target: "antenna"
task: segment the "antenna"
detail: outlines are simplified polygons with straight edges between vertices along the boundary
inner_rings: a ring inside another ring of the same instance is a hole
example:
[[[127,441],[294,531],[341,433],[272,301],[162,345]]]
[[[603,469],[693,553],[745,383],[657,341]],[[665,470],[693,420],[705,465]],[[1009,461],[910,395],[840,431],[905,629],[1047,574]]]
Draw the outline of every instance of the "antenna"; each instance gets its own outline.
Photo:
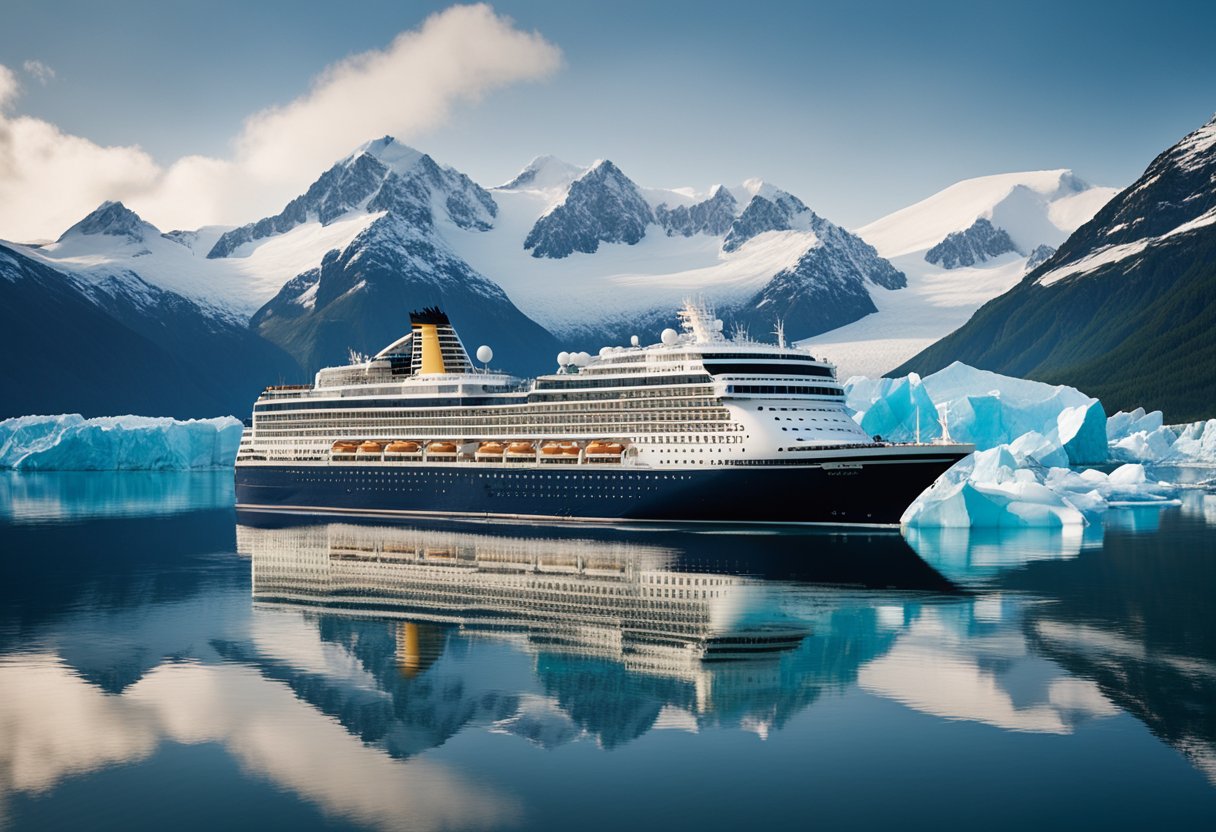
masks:
[[[774,332],[777,338],[778,346],[784,349],[786,346],[784,323],[783,319],[779,317],[776,320]]]
[[[920,421],[920,408],[914,404],[916,416],[915,429],[915,444],[921,444]]]

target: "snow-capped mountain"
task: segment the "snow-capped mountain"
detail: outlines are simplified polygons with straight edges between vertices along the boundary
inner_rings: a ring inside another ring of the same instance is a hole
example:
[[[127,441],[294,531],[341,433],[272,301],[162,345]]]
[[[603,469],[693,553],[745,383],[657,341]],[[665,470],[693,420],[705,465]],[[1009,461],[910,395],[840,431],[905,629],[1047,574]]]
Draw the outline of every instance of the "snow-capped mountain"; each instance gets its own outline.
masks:
[[[492,193],[500,209],[493,229],[482,235],[440,228],[450,247],[481,273],[492,277],[518,305],[572,348],[594,349],[606,343],[623,343],[631,333],[653,338],[670,321],[672,311],[687,295],[701,295],[715,304],[726,321],[768,333],[780,318],[792,336],[810,336],[874,312],[872,286],[902,287],[903,276],[863,241],[819,216],[787,192],[756,180],[734,188],[715,186],[707,192],[643,188],[609,160],[583,168],[543,156]]]
[[[231,256],[243,245],[289,231],[312,220],[326,226],[353,212],[372,213],[390,212],[419,228],[431,228],[437,215],[461,227],[483,230],[491,228],[497,207],[490,195],[466,176],[450,168],[441,167],[429,156],[399,143],[387,136],[366,144],[328,170],[301,196],[291,201],[280,214],[224,233],[206,256],[214,258]]]
[[[1216,117],[1158,156],[1134,185],[1119,193],[1012,289],[981,308],[966,325],[918,355],[897,371],[930,372],[954,360],[1004,373],[1071,384],[1101,398],[1110,407],[1127,409],[1139,405],[1163,410],[1172,421],[1209,417],[1216,392],[1216,257]]]
[[[182,295],[151,284],[133,272],[118,270],[92,273],[61,270],[16,247],[0,244],[0,390],[0,417],[37,413],[119,414],[132,412],[187,417],[245,413],[258,391],[268,383],[299,376],[299,367],[290,357],[249,330],[246,324]],[[118,204],[104,206],[60,238],[59,245],[82,245],[82,238],[101,236],[147,253],[146,244],[179,246],[161,238],[158,231]]]
[[[691,205],[677,205],[669,208],[666,203],[662,203],[655,208],[655,221],[664,228],[668,236],[677,236],[690,237],[696,234],[706,234],[712,236],[723,236],[727,234],[734,223],[738,212],[738,202],[727,188],[719,185],[713,191],[709,198]]]
[[[536,158],[508,183],[488,190],[426,154],[385,137],[365,144],[318,176],[311,186],[276,214],[236,228],[211,227],[163,233],[118,203],[107,203],[46,246],[9,246],[18,263],[8,274],[40,274],[21,301],[30,304],[54,279],[115,320],[144,322],[140,308],[190,310],[180,332],[210,327],[226,345],[240,343],[275,366],[262,380],[306,380],[317,367],[344,362],[350,350],[372,353],[404,331],[409,310],[436,303],[446,309],[470,346],[489,343],[503,368],[524,374],[547,370],[559,349],[593,349],[637,335],[654,340],[684,299],[695,294],[714,304],[726,321],[765,336],[781,320],[789,339],[808,337],[831,348],[835,334],[880,318],[882,340],[903,325],[890,311],[944,307],[958,316],[1008,287],[1026,261],[1020,254],[1000,255],[979,265],[1000,267],[997,279],[975,280],[974,269],[958,268],[961,288],[926,285],[925,276],[947,272],[925,261],[924,254],[950,234],[1017,215],[1011,204],[1036,204],[1052,222],[1094,195],[1067,172],[986,178],[985,199],[946,199],[956,211],[948,228],[909,208],[900,223],[882,220],[856,235],[821,217],[795,196],[761,180],[703,190],[642,188],[608,159],[583,168],[549,156]],[[1035,237],[1033,222],[1005,223],[1020,252],[1058,241],[1061,234]],[[901,360],[948,331],[939,312],[920,337],[902,344]],[[929,239],[921,249],[905,251],[908,236]],[[904,252],[892,263],[883,248]],[[947,191],[975,191],[972,182]]]
[[[973,266],[1008,253],[1020,253],[1006,230],[996,228],[987,218],[981,217],[963,231],[952,232],[942,241],[925,253],[926,262],[946,269]]]
[[[855,232],[908,277],[905,291],[871,293],[878,312],[816,338],[810,343],[840,366],[841,375],[882,375],[964,324],[977,308],[1013,287],[1027,271],[1029,263],[1059,244],[1115,194],[1116,189],[1090,186],[1067,169],[994,175],[961,181],[928,198],[860,228]]]
[[[647,226],[655,221],[650,207],[635,184],[610,161],[601,160],[569,184],[563,199],[538,219],[522,245],[535,257],[562,258],[576,252],[591,254],[598,250],[600,243],[616,243],[635,244],[645,235]]]

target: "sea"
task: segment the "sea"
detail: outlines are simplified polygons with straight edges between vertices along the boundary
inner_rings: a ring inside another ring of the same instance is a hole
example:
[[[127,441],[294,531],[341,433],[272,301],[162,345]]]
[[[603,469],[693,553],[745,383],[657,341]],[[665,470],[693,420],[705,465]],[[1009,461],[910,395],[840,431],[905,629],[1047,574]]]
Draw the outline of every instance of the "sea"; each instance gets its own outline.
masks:
[[[1179,506],[1110,510],[1103,522],[1074,533],[1039,530],[886,530],[426,523],[236,511],[230,471],[181,473],[0,473],[0,828],[10,830],[107,829],[609,830],[668,829],[1179,829],[1216,827],[1216,493],[1201,484],[1212,472],[1191,472]]]

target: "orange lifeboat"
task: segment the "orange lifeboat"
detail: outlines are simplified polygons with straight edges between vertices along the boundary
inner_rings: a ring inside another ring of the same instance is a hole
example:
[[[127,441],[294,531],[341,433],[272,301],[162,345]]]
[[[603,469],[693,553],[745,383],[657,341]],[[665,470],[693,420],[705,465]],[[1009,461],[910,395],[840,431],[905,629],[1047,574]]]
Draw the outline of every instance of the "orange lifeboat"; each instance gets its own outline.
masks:
[[[410,441],[398,440],[390,443],[386,449],[386,453],[399,454],[413,454],[420,452],[420,445],[416,442]]]
[[[511,442],[507,447],[507,453],[515,455],[531,455],[535,453],[535,447],[531,442],[521,441]]]
[[[380,454],[383,450],[383,445],[379,442],[368,440],[359,445],[358,449],[359,453],[366,454]]]
[[[548,442],[543,445],[541,450],[542,454],[551,456],[554,455],[559,455],[561,452],[561,445],[556,442]]]
[[[620,443],[614,442],[594,441],[587,447],[587,455],[620,455],[624,450],[624,446]]]
[[[339,441],[334,443],[331,449],[331,453],[344,454],[352,454],[357,451],[359,443],[354,441]]]
[[[577,456],[580,450],[578,445],[572,442],[570,443],[562,443],[560,447],[560,453],[564,456]]]
[[[427,447],[428,454],[454,454],[458,451],[455,443],[451,442],[440,441],[430,443]]]

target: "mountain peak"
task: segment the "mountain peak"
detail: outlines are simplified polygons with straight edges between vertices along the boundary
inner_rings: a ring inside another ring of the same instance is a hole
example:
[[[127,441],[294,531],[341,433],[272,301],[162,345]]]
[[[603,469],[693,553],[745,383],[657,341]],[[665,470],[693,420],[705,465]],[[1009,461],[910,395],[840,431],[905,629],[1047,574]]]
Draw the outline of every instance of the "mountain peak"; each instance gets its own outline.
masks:
[[[105,201],[96,209],[64,232],[58,240],[62,241],[70,236],[103,235],[126,237],[132,241],[142,241],[147,233],[160,234],[159,230],[149,223],[145,222],[139,215],[127,208],[119,201]]]
[[[512,179],[504,184],[498,186],[493,190],[546,190],[568,187],[570,183],[584,174],[587,168],[572,164],[552,155],[540,155],[535,158]]]
[[[413,169],[416,164],[424,158],[426,154],[400,142],[391,136],[386,135],[380,138],[369,141],[361,145],[344,160],[347,165],[362,155],[371,156],[399,174],[403,174]]]
[[[570,184],[564,198],[538,219],[524,242],[524,248],[531,251],[533,257],[563,258],[575,252],[594,253],[602,242],[617,242],[634,245],[645,235],[646,226],[654,221],[653,212],[636,185],[610,160],[598,160]]]

